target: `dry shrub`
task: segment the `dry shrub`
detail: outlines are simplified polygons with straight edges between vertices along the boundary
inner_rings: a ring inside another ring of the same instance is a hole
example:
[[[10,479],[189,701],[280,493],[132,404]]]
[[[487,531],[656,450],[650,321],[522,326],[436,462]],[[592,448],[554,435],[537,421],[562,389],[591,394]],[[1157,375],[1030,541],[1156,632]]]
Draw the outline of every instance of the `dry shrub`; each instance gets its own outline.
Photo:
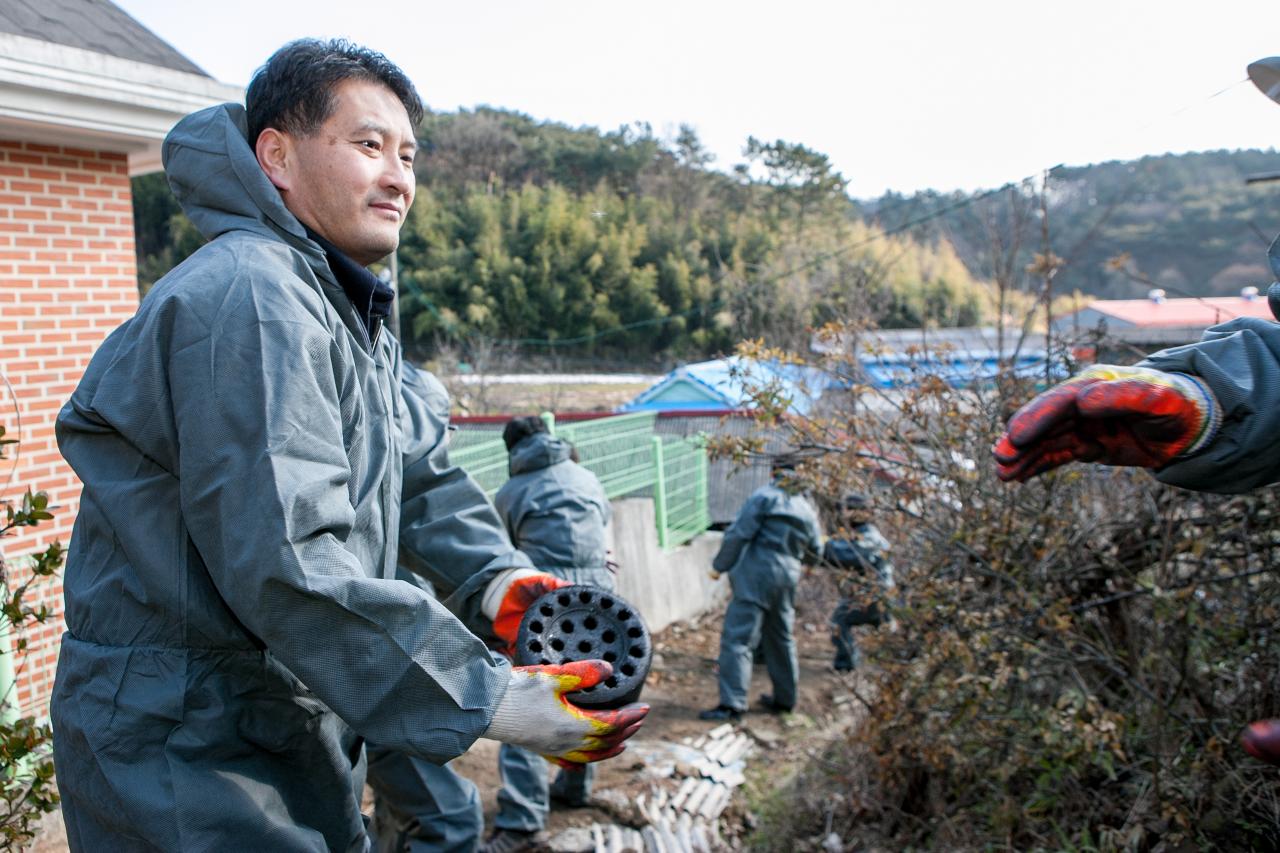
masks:
[[[856,384],[856,362],[845,355],[825,359],[823,369],[854,384],[825,398],[827,409],[818,418],[788,418],[786,394],[764,392],[762,418],[787,430],[795,447],[812,453],[798,477],[819,496],[857,488],[873,495],[880,527],[896,544],[894,559],[899,579],[896,629],[862,634],[867,721],[800,774],[767,812],[755,842],[760,849],[815,849],[833,831],[849,849],[1077,849],[1081,850],[1276,849],[1280,844],[1277,771],[1246,756],[1236,743],[1240,729],[1250,720],[1280,715],[1277,688],[1280,654],[1274,631],[1280,610],[1280,494],[1271,488],[1239,496],[1206,495],[1165,487],[1144,471],[1073,466],[1024,485],[1004,485],[995,478],[988,451],[1009,413],[1034,393],[1032,380],[1006,377],[985,388],[955,389],[933,375],[922,352],[911,391],[890,398]],[[743,354],[770,359],[784,355],[748,345]]]

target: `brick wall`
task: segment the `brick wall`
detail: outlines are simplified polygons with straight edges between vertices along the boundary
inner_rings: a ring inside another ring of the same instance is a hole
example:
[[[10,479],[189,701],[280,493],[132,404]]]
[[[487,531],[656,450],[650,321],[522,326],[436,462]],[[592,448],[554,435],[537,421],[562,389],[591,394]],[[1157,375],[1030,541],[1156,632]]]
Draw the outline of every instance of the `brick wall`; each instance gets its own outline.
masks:
[[[11,437],[22,441],[15,459],[12,445],[0,467],[0,500],[15,498],[28,486],[48,492],[56,508],[54,521],[0,542],[8,561],[31,553],[56,540],[68,543],[80,493],[80,483],[58,453],[53,428],[57,412],[73,390],[94,351],[109,332],[134,313],[138,303],[131,195],[126,154],[0,140],[0,374],[0,419]],[[40,587],[35,604],[44,603],[57,615],[28,634],[30,649],[18,677],[18,701],[24,712],[44,715],[52,683],[62,622],[61,584],[55,581]]]

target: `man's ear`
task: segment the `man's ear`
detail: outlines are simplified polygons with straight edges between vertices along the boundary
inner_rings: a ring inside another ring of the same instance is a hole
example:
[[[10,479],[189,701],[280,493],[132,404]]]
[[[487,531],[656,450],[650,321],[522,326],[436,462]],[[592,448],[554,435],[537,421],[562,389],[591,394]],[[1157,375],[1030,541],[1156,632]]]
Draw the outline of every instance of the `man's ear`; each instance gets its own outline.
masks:
[[[281,191],[288,191],[291,187],[291,167],[295,158],[291,138],[275,128],[265,128],[259,135],[255,148],[256,158],[263,171],[274,186]]]

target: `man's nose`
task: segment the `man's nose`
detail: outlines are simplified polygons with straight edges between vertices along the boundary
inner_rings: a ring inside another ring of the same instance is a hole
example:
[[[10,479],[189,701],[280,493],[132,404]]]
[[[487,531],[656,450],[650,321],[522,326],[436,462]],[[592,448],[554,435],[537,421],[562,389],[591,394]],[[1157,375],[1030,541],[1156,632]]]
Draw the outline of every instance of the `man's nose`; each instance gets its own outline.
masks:
[[[382,186],[395,192],[400,195],[405,195],[411,192],[416,182],[412,165],[404,162],[397,153],[385,158],[382,179]]]

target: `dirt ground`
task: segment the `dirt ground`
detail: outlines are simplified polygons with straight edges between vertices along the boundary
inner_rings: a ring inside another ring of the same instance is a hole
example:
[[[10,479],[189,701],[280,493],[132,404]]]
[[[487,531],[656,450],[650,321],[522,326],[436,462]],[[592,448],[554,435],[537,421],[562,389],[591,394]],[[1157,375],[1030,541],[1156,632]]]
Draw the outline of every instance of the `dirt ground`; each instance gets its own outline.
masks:
[[[757,765],[767,763],[772,779],[786,778],[786,764],[803,760],[812,746],[823,742],[848,723],[850,690],[858,684],[857,676],[838,673],[831,668],[833,652],[826,621],[834,605],[834,590],[820,578],[810,577],[801,587],[797,600],[796,632],[800,667],[800,697],[795,713],[781,717],[764,712],[755,705],[760,695],[771,691],[764,665],[754,667],[750,696],[753,706],[741,723],[763,746],[751,763]],[[717,705],[716,666],[723,609],[719,608],[693,622],[674,624],[655,636],[655,661],[641,699],[653,707],[643,729],[634,737],[635,748],[617,758],[597,765],[595,792],[615,791],[629,800],[649,787],[638,755],[649,740],[675,742],[705,734],[719,724],[699,721],[698,711]],[[451,765],[479,785],[485,804],[486,832],[492,829],[499,781],[496,743],[483,740]],[[553,805],[547,830],[553,835],[571,827],[589,827],[592,823],[627,822],[627,810],[617,808],[618,796],[608,796],[596,807],[568,809]],[[730,818],[751,822],[741,790]]]
[[[626,384],[622,383],[597,384],[593,383],[524,382],[516,384],[498,383],[481,385],[445,380],[451,396],[455,413],[473,415],[538,412],[546,411],[571,412],[611,412],[634,398],[649,387],[649,383]]]

